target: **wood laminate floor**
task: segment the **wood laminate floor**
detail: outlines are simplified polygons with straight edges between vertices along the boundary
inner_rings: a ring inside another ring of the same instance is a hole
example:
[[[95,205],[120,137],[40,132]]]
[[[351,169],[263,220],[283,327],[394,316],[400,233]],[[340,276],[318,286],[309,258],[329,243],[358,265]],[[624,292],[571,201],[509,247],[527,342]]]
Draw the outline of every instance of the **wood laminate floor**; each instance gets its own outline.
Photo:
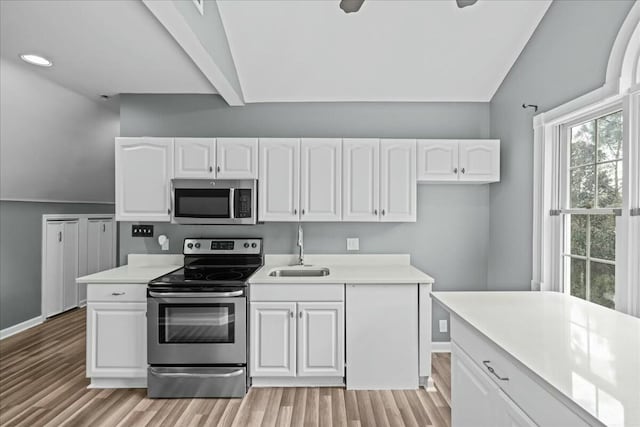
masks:
[[[76,309],[0,342],[0,426],[260,426],[450,426],[450,359],[448,354],[438,353],[433,355],[433,375],[438,391],[347,391],[341,388],[252,388],[244,399],[147,399],[145,389],[86,389],[89,382],[85,375],[85,309]]]

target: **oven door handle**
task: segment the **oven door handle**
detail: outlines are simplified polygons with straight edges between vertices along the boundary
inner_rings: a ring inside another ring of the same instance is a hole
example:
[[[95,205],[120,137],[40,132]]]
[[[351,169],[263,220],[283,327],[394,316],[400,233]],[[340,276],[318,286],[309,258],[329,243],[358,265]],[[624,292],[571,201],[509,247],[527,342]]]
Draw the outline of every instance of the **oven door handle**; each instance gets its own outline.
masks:
[[[232,297],[241,296],[244,294],[244,290],[236,290],[238,291],[226,292],[163,292],[149,291],[149,295],[152,297],[160,297],[158,298],[167,297],[189,298],[198,297],[212,297],[216,298],[225,297]]]
[[[153,368],[150,368],[151,373],[158,376],[173,377],[187,377],[210,378],[225,378],[232,377],[240,375],[244,373],[244,369],[240,369],[228,373],[220,374],[191,373],[181,372],[182,373],[174,372],[160,372]]]

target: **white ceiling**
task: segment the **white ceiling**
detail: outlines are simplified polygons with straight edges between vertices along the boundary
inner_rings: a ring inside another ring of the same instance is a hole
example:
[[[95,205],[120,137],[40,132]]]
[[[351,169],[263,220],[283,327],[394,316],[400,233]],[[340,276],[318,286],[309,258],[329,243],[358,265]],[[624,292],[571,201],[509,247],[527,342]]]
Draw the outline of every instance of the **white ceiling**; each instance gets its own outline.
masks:
[[[551,0],[480,0],[473,6],[459,10],[454,0],[366,0],[359,13],[345,14],[339,7],[339,0],[294,1],[286,0],[219,0],[218,4],[239,76],[246,102],[363,101],[489,101],[501,83],[550,5]]]
[[[91,97],[96,97],[101,94],[142,93],[216,93],[214,88],[166,30],[139,0],[43,1],[0,1],[0,49],[3,58],[19,63],[64,86]],[[54,61],[54,66],[46,69],[21,63],[18,54],[27,53],[39,53]]]

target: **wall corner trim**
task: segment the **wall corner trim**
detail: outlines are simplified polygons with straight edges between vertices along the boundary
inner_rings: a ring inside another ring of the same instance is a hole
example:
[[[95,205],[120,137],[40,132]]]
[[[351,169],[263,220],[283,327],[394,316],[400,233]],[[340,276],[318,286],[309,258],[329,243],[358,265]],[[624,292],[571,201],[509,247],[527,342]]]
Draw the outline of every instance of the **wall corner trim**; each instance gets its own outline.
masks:
[[[452,345],[451,346],[451,341],[433,341],[432,344],[432,350],[431,348],[432,353],[450,353]]]
[[[0,330],[0,340],[4,339],[43,323],[43,319],[42,316],[38,316],[31,319],[22,322],[7,328]]]

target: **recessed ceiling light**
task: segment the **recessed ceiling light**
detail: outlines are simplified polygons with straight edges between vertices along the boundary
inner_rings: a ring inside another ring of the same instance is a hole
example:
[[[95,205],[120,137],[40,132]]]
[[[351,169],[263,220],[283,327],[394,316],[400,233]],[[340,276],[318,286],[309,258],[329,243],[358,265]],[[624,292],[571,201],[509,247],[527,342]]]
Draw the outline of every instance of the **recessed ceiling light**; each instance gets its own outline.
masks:
[[[20,58],[24,61],[31,64],[43,67],[50,67],[54,64],[50,60],[46,58],[39,55],[33,54],[22,54],[21,53]]]

